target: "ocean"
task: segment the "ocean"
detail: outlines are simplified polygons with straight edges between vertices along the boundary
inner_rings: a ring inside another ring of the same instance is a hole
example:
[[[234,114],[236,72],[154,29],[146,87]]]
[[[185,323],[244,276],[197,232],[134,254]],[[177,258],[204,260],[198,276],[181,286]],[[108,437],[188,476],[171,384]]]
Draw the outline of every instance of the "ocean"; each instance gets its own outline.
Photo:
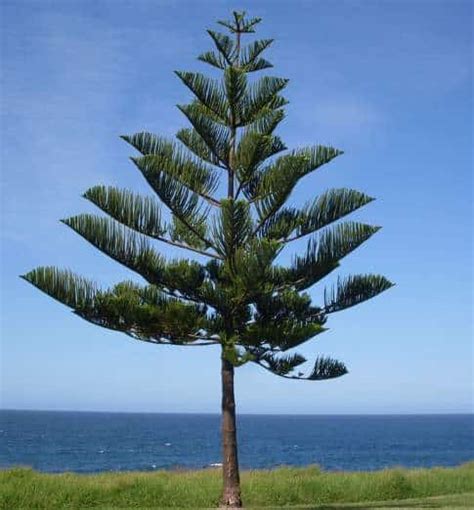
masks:
[[[144,470],[190,468],[201,468],[220,465],[219,416],[202,414],[162,414],[20,411],[2,410],[0,414],[0,467],[29,466],[44,472],[60,472],[69,471],[87,473],[121,470]],[[474,459],[474,415],[348,415],[344,416],[308,415],[242,415],[238,418],[240,463],[242,468],[270,468],[283,465],[302,466],[316,464],[327,470],[372,470],[396,466],[417,467],[454,466]]]

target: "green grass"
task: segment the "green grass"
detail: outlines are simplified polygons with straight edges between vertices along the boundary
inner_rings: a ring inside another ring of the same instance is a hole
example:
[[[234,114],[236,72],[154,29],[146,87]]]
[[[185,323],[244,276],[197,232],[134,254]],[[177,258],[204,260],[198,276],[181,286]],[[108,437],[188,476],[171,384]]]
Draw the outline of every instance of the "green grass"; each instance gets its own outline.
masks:
[[[267,510],[281,506],[320,509],[341,508],[465,508],[474,507],[474,461],[455,468],[409,469],[393,469],[374,472],[325,472],[316,467],[300,468],[285,467],[273,470],[246,471],[242,473],[243,500],[247,508],[266,507]],[[75,509],[94,508],[102,510],[116,508],[211,508],[217,505],[221,486],[220,470],[107,473],[95,475],[61,474],[45,474],[22,468],[0,471],[0,508],[5,510],[24,509]],[[450,495],[451,499],[429,499],[425,498]]]

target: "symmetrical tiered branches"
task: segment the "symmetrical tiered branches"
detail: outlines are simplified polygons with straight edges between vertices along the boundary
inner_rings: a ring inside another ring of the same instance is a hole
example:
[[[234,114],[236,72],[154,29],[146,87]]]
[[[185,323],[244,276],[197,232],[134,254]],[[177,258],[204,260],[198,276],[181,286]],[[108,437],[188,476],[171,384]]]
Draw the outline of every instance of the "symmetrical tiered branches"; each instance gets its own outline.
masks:
[[[229,411],[230,420],[224,420],[224,444],[235,431],[233,388],[233,368],[251,361],[279,376],[294,379],[323,380],[338,377],[348,372],[343,363],[321,355],[306,375],[299,371],[305,356],[290,351],[323,332],[328,315],[371,298],[393,285],[379,275],[358,275],[341,278],[334,287],[324,292],[323,304],[313,305],[306,291],[337,268],[341,260],[373,235],[379,227],[339,219],[374,200],[365,194],[351,189],[331,189],[298,208],[285,204],[299,181],[343,153],[336,148],[318,145],[289,151],[275,132],[284,115],[285,98],[281,95],[289,80],[271,76],[255,79],[253,73],[273,66],[261,54],[273,41],[267,38],[242,46],[241,35],[253,32],[260,18],[248,19],[242,13],[234,13],[232,21],[218,22],[230,31],[230,36],[209,30],[215,49],[200,55],[198,59],[220,70],[221,79],[212,79],[195,72],[175,73],[195,98],[188,104],[178,105],[192,126],[179,131],[174,142],[146,132],[121,137],[139,153],[131,159],[157,196],[143,197],[127,190],[97,185],[83,195],[107,215],[82,214],[62,221],[94,246],[144,278],[146,285],[125,281],[105,290],[67,270],[44,266],[27,273],[23,278],[69,307],[85,320],[146,342],[190,346],[219,344],[222,348],[224,409]],[[305,236],[308,240],[305,251],[295,256],[290,267],[283,267],[276,261],[284,247]],[[195,253],[193,260],[168,260],[156,251],[163,242]],[[224,449],[224,466],[237,463],[235,442],[230,445],[235,459]],[[230,490],[223,502],[239,504],[238,492]],[[230,484],[238,484],[238,474]],[[162,203],[169,212],[163,214]]]

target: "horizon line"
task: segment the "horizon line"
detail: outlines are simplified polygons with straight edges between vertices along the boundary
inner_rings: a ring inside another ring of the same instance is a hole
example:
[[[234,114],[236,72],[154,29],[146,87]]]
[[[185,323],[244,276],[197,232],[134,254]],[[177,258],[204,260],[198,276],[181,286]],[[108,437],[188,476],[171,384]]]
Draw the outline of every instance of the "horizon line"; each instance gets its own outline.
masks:
[[[237,416],[290,416],[313,417],[330,417],[339,416],[343,417],[388,416],[460,416],[474,416],[474,410],[470,411],[450,412],[420,412],[376,413],[295,413],[274,413],[276,412],[263,413],[247,412],[237,413]],[[221,416],[220,412],[210,412],[172,411],[122,411],[100,410],[68,409],[44,409],[22,408],[0,408],[0,412],[38,412],[61,413],[107,414],[146,414],[169,415],[192,415]]]

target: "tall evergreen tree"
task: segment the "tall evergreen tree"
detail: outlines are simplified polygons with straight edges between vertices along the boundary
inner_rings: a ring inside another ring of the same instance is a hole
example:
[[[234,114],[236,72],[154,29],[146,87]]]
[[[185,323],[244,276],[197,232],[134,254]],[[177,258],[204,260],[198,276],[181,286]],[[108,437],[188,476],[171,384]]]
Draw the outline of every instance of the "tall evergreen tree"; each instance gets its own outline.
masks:
[[[71,309],[80,317],[96,325],[124,333],[134,339],[155,344],[186,346],[219,345],[221,354],[223,486],[222,506],[241,507],[234,393],[234,369],[252,362],[279,377],[320,381],[338,377],[348,373],[345,364],[329,357],[319,355],[306,375],[300,371],[306,357],[292,351],[324,331],[328,315],[368,300],[393,285],[383,276],[366,274],[343,277],[323,293],[321,305],[313,305],[307,290],[337,268],[343,258],[371,237],[380,227],[339,220],[373,200],[369,195],[350,189],[330,189],[299,208],[286,204],[298,181],[343,153],[333,147],[317,145],[289,151],[275,132],[283,118],[286,101],[282,94],[289,80],[271,76],[255,79],[250,75],[273,66],[261,55],[273,42],[267,38],[242,45],[242,35],[253,33],[261,18],[247,18],[244,13],[234,12],[231,21],[218,21],[230,34],[207,30],[215,47],[197,58],[220,71],[221,79],[212,79],[199,73],[177,71],[176,75],[195,96],[190,103],[177,106],[192,126],[178,132],[174,142],[146,132],[121,137],[139,153],[131,159],[158,197],[143,197],[128,190],[102,186],[92,187],[83,195],[109,216],[81,214],[62,221],[105,254],[139,274],[146,282],[145,286],[128,280],[106,289],[68,270],[40,266],[22,277]],[[294,256],[288,268],[278,263],[278,257],[286,246],[303,237],[309,238],[305,251]],[[193,259],[168,260],[156,251],[154,240],[193,252]],[[163,216],[159,201],[165,205],[170,214]]]

